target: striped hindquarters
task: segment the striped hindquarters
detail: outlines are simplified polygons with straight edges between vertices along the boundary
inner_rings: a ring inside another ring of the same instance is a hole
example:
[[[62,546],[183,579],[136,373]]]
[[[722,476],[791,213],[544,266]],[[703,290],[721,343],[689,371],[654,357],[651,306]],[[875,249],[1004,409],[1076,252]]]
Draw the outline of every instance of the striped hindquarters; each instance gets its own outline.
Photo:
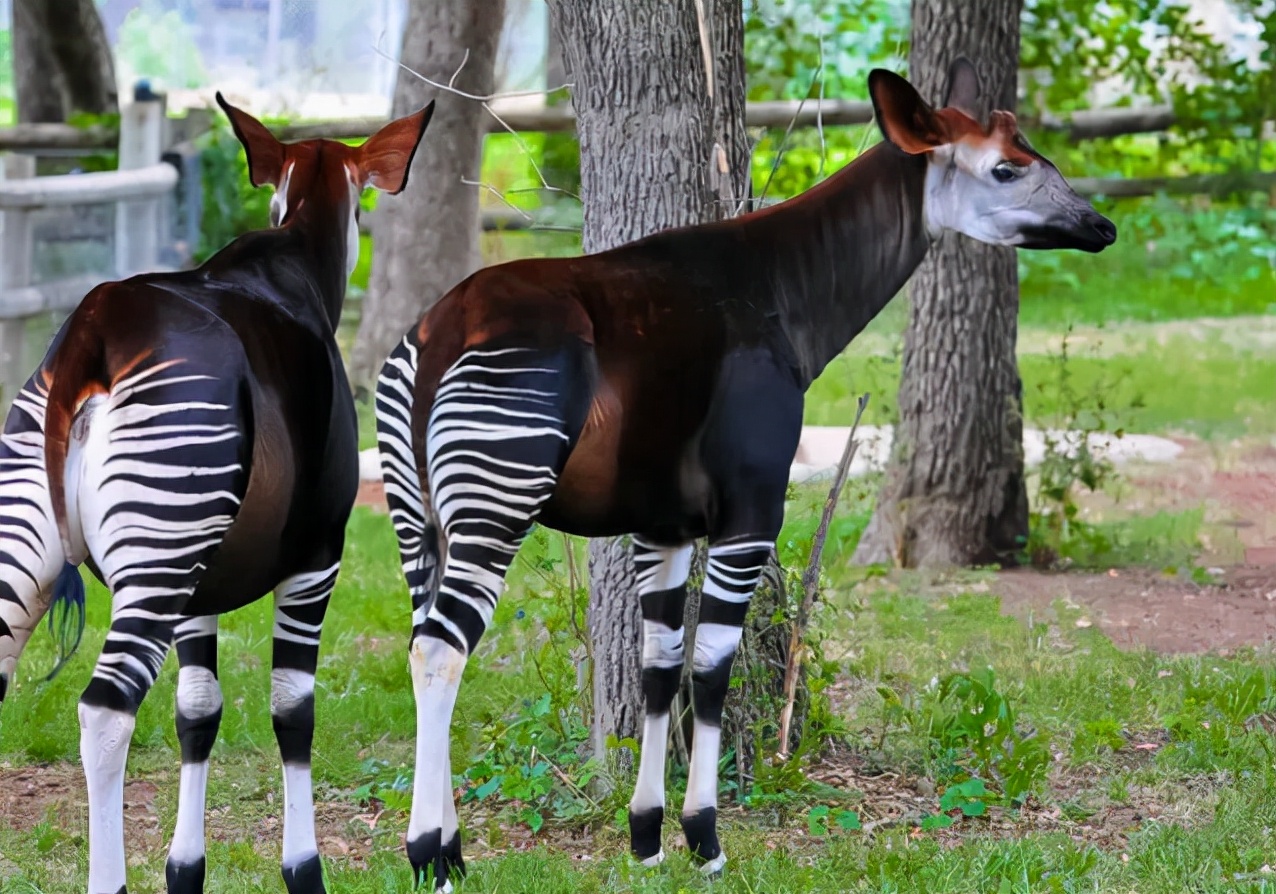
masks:
[[[425,484],[420,476],[412,442],[414,391],[419,353],[408,334],[389,356],[380,373],[376,388],[375,411],[378,442],[386,499],[399,544],[401,560],[417,623],[424,619],[437,589],[441,562],[438,525]]]

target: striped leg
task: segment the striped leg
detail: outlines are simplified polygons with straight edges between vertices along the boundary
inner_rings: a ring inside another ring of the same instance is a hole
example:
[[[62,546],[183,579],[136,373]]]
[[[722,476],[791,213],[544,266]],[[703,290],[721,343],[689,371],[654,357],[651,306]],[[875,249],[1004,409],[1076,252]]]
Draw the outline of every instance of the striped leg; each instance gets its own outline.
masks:
[[[43,433],[47,394],[39,371],[15,397],[0,439],[0,699],[2,703],[24,647],[49,608],[53,593],[53,584],[64,564],[63,550],[50,504],[44,454],[45,438]],[[79,624],[75,624],[74,639],[78,639]]]
[[[202,894],[205,875],[205,806],[210,754],[219,729],[223,702],[217,675],[217,616],[187,618],[176,626],[174,640],[179,666],[176,700],[176,726],[182,761],[177,821],[166,866],[167,887],[169,894]]]
[[[125,764],[137,709],[159,673],[186,602],[236,514],[245,485],[237,396],[239,381],[236,376],[187,373],[178,363],[141,361],[85,414],[77,518],[97,565],[112,592],[112,620],[98,664],[80,702],[81,744],[89,801],[89,894],[113,894],[124,889],[123,790]]]
[[[750,600],[773,549],[773,541],[751,538],[733,538],[710,543],[706,577],[700,606],[692,666],[694,723],[689,775],[682,817],[682,828],[691,852],[704,861],[702,869],[707,875],[720,871],[726,862],[716,834],[716,811],[722,711],[729,684],[731,667]]]
[[[325,890],[315,834],[311,765],[311,753],[314,729],[314,685],[323,620],[339,569],[339,562],[323,570],[295,575],[276,587],[271,706],[272,720],[283,763],[285,809],[282,854],[282,872],[289,894],[322,894]],[[335,552],[340,556],[340,543]]]
[[[432,869],[436,888],[451,889],[450,872],[463,871],[449,762],[450,722],[465,664],[491,619],[508,568],[541,506],[551,493],[570,441],[563,381],[577,382],[582,376],[563,376],[563,361],[572,357],[514,348],[470,351],[440,381],[427,432],[428,476],[438,518],[445,533],[446,555],[438,595],[414,591],[414,623],[409,658],[417,709],[416,771],[407,849],[419,883]],[[585,403],[569,415],[583,419]]]
[[[667,548],[653,545],[634,536],[634,555],[643,620],[642,680],[645,704],[645,716],[638,777],[629,806],[631,851],[644,865],[655,866],[664,860],[661,837],[665,802],[665,775],[671,704],[679,686],[684,662],[683,619],[687,583],[693,549],[692,545]]]

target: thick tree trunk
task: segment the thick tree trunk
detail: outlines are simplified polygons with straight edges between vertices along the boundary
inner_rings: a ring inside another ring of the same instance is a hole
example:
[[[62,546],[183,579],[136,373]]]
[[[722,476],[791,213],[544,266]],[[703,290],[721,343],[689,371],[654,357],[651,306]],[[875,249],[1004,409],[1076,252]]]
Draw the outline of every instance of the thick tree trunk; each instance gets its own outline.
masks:
[[[103,114],[118,111],[118,100],[112,55],[103,23],[93,0],[14,0],[12,40],[17,114],[19,123],[50,123],[66,121],[73,113]]]
[[[409,72],[399,70],[392,115],[405,115],[435,98],[437,108],[415,157],[405,193],[379,205],[373,235],[373,260],[370,282],[350,360],[351,381],[364,387],[374,379],[388,354],[420,316],[452,287],[481,266],[480,246],[479,189],[473,184],[479,177],[486,113],[478,102],[432,87]],[[403,39],[402,64],[438,83],[448,83],[464,59],[465,63],[452,86],[472,95],[489,95],[494,88],[494,64],[504,16],[504,0],[411,0]]]
[[[717,214],[709,177],[713,140],[713,107],[708,91],[694,0],[556,0],[551,7],[567,70],[572,72],[584,212],[583,251],[600,251],[667,228],[710,220]],[[640,657],[641,621],[630,547],[625,539],[598,539],[590,543],[591,600],[589,622],[593,658],[594,751],[602,756],[607,735],[637,737],[642,721]]]
[[[713,92],[710,96],[695,0],[558,0],[552,6],[568,69],[571,73],[580,144],[582,193],[585,203],[584,251],[595,252],[666,228],[731,216],[749,194],[749,146],[744,126],[745,87],[742,0],[706,0],[704,5],[711,44]],[[589,623],[593,649],[594,748],[601,757],[607,736],[637,737],[643,718],[641,687],[641,620],[630,547],[626,539],[595,540],[590,544],[591,600]],[[738,661],[752,666],[764,655],[762,677],[779,680],[773,668],[775,644],[788,642],[769,622],[782,590],[763,586],[751,625],[747,626]],[[740,730],[751,730],[758,713],[757,700],[746,698],[747,705],[728,705],[724,721],[724,740],[729,748],[741,743]],[[693,638],[699,574],[692,574],[686,635]]]
[[[899,401],[900,413],[892,456],[875,514],[857,550],[855,561],[915,567],[1013,562],[1027,535],[1028,513],[1022,444],[1022,387],[1015,356],[1018,303],[1017,267],[1014,249],[987,246],[949,232],[931,250],[909,284],[911,313],[905,341]],[[910,79],[928,101],[941,102],[949,62],[963,54],[975,62],[983,87],[979,112],[985,116],[991,107],[1014,110],[1022,0],[913,0]]]

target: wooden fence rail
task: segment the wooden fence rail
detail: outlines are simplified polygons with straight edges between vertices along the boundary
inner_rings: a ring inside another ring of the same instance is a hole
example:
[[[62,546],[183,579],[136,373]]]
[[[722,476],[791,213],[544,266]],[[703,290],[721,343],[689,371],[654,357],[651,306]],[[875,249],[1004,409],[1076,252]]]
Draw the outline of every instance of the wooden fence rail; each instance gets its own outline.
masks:
[[[1080,111],[1064,118],[1047,113],[1037,117],[1022,115],[1024,126],[1066,132],[1074,141],[1167,130],[1176,122],[1173,110],[1168,104],[1134,108],[1111,108]],[[822,101],[753,101],[746,104],[746,121],[749,126],[777,128],[798,127],[861,125],[872,121],[872,105],[865,101],[826,99]],[[82,129],[62,124],[27,124],[0,128],[0,150],[23,151],[42,149],[96,151],[113,148],[119,132],[101,125]],[[512,130],[523,132],[561,132],[575,129],[575,116],[570,104],[544,106],[538,101],[496,100],[491,107]],[[364,139],[387,122],[383,116],[287,124],[275,130],[283,140],[318,138],[341,139]],[[502,132],[505,128],[493,118],[487,119],[490,132]]]
[[[163,101],[151,100],[130,103],[121,110],[121,128],[117,133],[119,162],[117,171],[37,176],[34,154],[13,154],[0,157],[0,390],[0,402],[7,404],[33,367],[27,325],[38,314],[71,311],[91,288],[107,279],[160,268],[160,238],[164,202],[180,180],[175,167],[160,161],[166,118]],[[114,204],[113,261],[109,270],[67,276],[51,281],[38,281],[35,261],[38,216],[53,209],[64,209],[63,216],[77,214],[75,207]]]

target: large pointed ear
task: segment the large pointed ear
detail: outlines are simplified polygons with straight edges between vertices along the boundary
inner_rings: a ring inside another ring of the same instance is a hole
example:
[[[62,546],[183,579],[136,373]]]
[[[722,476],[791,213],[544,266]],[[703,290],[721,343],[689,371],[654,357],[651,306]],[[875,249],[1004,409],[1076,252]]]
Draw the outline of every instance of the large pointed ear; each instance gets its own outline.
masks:
[[[956,108],[975,118],[981,88],[978,74],[973,64],[964,55],[953,59],[949,69],[945,94],[944,106]]]
[[[868,84],[876,119],[884,137],[896,147],[909,154],[920,154],[957,141],[971,131],[979,130],[978,123],[961,111],[949,109],[936,110],[926,103],[910,83],[895,73],[882,69],[874,69],[869,73]]]
[[[411,163],[424,132],[433,114],[435,103],[431,102],[414,114],[393,121],[386,125],[358,148],[358,164],[364,185],[369,185],[392,194],[398,194],[406,187]]]
[[[920,154],[950,142],[944,122],[926,102],[909,82],[893,72],[883,69],[873,69],[868,76],[869,91],[877,121],[885,139],[908,154]]]
[[[277,187],[280,181],[285,154],[284,146],[254,117],[228,103],[219,91],[216,95],[216,100],[226,113],[238,138],[245,148],[250,178],[253,185],[258,187],[267,183]]]

